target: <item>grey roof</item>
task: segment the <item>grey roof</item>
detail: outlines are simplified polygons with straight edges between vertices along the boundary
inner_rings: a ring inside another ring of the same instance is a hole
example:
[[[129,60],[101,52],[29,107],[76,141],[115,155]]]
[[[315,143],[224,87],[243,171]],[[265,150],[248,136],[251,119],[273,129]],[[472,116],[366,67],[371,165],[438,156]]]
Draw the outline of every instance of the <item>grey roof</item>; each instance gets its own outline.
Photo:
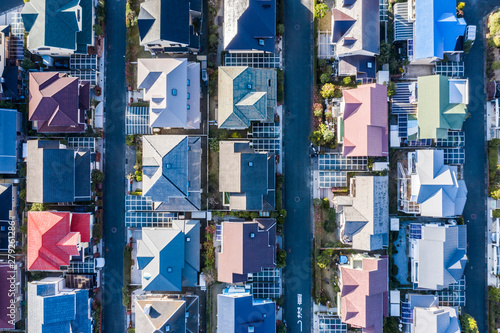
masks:
[[[414,327],[413,333],[432,333],[436,332],[441,333],[461,333],[460,323],[458,317],[458,309],[455,307],[441,307],[419,308],[420,307],[414,309],[413,317]]]
[[[335,9],[345,15],[332,14],[332,36],[336,36],[336,40],[331,41],[336,44],[336,53],[339,57],[354,55],[374,55],[380,53],[380,29],[379,0],[357,0],[351,5],[344,4],[345,1],[337,1]],[[343,35],[339,38],[337,32],[333,30],[339,26],[335,22],[335,18],[339,19],[343,22],[350,21],[346,18],[354,19],[356,22],[342,31]]]
[[[219,192],[230,192],[230,208],[233,210],[274,210],[275,183],[275,158],[273,153],[260,152],[256,152],[251,148],[248,141],[220,141],[219,166]]]
[[[170,332],[198,332],[199,301],[197,296],[180,295],[162,295],[157,294],[153,295],[141,296],[135,301],[135,333],[145,333],[168,332],[167,329],[170,329]]]
[[[462,214],[466,202],[467,194],[467,188],[464,180],[458,180],[457,175],[457,167],[444,164],[444,150],[416,150],[416,166],[417,174],[411,178],[412,182],[412,198],[421,206],[421,216],[440,217],[454,217]]]
[[[172,228],[142,228],[142,239],[138,241],[137,259],[138,267],[142,272],[142,286],[144,290],[151,291],[181,291],[183,286],[194,287],[197,283],[197,275],[200,270],[200,228],[199,221],[182,221],[173,221]]]
[[[276,16],[276,2],[269,0],[233,0],[224,2],[224,22],[223,26],[224,46],[224,50],[254,50],[270,52],[274,52],[275,48]],[[260,44],[259,41],[263,41],[263,45]]]
[[[338,212],[343,211],[345,222],[344,230],[343,234],[349,237],[352,241],[352,246],[354,249],[370,251],[382,249],[387,244],[388,240],[389,207],[388,206],[388,176],[356,176],[353,181],[355,182],[355,189],[350,198],[346,197],[337,197],[337,208]]]
[[[275,319],[276,305],[274,302],[254,302],[251,294],[219,294],[217,300],[217,331],[221,333],[239,333],[243,332],[270,333],[276,332],[276,317]]]
[[[447,288],[450,284],[458,282],[461,278],[467,261],[466,248],[466,225],[452,225],[440,226],[433,224],[422,225],[422,238],[416,240],[418,255],[418,264],[417,268],[418,284],[418,288],[437,290]]]
[[[92,45],[93,42],[92,37],[93,11],[92,0],[50,0],[50,6],[47,5],[48,0],[32,0],[26,3],[22,11],[22,18],[26,31],[29,31],[28,46],[28,50],[35,50],[45,47],[49,47],[65,49],[75,51],[86,54],[88,45]],[[76,11],[79,5],[81,7],[82,23],[82,27],[79,29]]]
[[[143,136],[143,195],[151,197],[153,201],[158,203],[157,210],[168,211],[196,211],[201,209],[201,137],[191,137],[180,135],[152,135],[150,136]]]
[[[87,333],[91,333],[91,324],[89,294],[88,290],[70,289],[65,287],[63,278],[46,278],[40,281],[28,283],[28,310],[30,314],[28,322],[28,331],[31,333],[68,333],[72,332]]]
[[[162,128],[177,128],[198,129],[200,125],[200,64],[188,61],[182,58],[157,58],[153,59],[138,59],[138,89],[143,89],[144,100],[150,102],[150,126]]]
[[[218,74],[219,89],[218,114],[218,124],[219,128],[232,129],[245,129],[249,127],[252,121],[274,122],[274,111],[276,107],[277,77],[276,71],[272,69],[253,68],[241,66],[220,66]]]
[[[59,147],[59,141],[38,140],[28,140],[28,147],[27,170],[27,201],[45,203],[70,202],[85,200],[89,200],[90,196],[90,155],[83,153],[77,153],[72,149],[64,149]]]
[[[0,109],[0,174],[16,174],[17,154],[16,142],[17,134],[17,117],[18,113],[17,110],[9,109]]]

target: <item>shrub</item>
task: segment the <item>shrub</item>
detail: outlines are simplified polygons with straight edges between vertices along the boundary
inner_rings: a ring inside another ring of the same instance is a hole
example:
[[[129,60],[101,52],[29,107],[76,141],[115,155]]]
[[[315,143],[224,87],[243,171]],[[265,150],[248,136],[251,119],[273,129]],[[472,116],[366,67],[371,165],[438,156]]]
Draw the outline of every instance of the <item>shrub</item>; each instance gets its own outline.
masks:
[[[335,88],[333,97],[336,98],[342,98],[343,94],[341,89]]]
[[[322,201],[321,207],[324,209],[329,209],[330,207],[330,202],[328,198],[323,198]]]
[[[277,252],[277,260],[276,267],[279,268],[284,268],[286,265],[287,252],[282,249],[279,249]]]
[[[320,68],[324,68],[326,65],[326,60],[324,59],[318,59],[317,64],[318,67]]]
[[[500,48],[500,36],[494,36],[493,38],[493,42],[494,46],[498,48],[499,46]]]
[[[464,47],[464,51],[467,55],[469,53],[472,47],[473,43],[473,41],[471,40],[467,40],[466,42],[465,40]]]
[[[277,100],[280,104],[281,103],[284,101],[284,73],[282,69],[276,69],[277,73]]]
[[[464,333],[477,333],[479,332],[476,321],[473,317],[466,313],[463,313],[460,318],[460,322],[461,330]]]
[[[136,170],[135,173],[135,177],[137,182],[141,182],[143,177],[142,171],[138,170]]]
[[[33,203],[31,206],[30,212],[31,211],[44,211],[49,207],[45,204],[41,203]]]
[[[493,70],[497,70],[500,69],[500,61],[496,61],[492,63],[491,67]]]
[[[240,138],[242,137],[240,133],[238,132],[234,132],[231,134],[231,138]]]
[[[127,146],[130,146],[135,145],[135,136],[133,135],[127,135],[126,138],[125,142]]]
[[[460,2],[459,4],[458,2],[457,9],[458,11],[462,11],[464,9],[465,5],[465,4],[464,2]]]
[[[323,85],[324,84],[329,82],[331,77],[329,73],[323,73],[322,75],[321,73],[320,80]]]
[[[394,82],[390,82],[388,85],[387,90],[387,95],[390,97],[395,95],[396,93],[396,84]]]
[[[324,226],[325,231],[329,232],[333,232],[335,231],[337,227],[336,222],[336,212],[334,208],[330,208],[329,212],[328,213],[328,220],[325,221]]]
[[[493,211],[493,218],[500,218],[500,209],[496,209],[494,210]]]
[[[321,19],[321,18],[325,17],[329,9],[327,5],[323,3],[318,3],[320,4],[316,4],[314,8],[314,12],[315,18]]]
[[[323,113],[323,107],[321,103],[314,103],[313,106],[313,112],[314,116],[318,117],[322,117]]]
[[[351,84],[352,80],[351,77],[344,77],[343,79],[343,83],[344,85],[348,85]]]
[[[320,92],[321,96],[326,99],[327,98],[333,98],[335,93],[335,86],[331,83],[327,83],[323,85]]]
[[[398,273],[398,269],[397,265],[393,264],[391,268],[391,272],[392,276],[396,276]]]
[[[278,24],[276,27],[276,31],[277,35],[281,36],[282,35],[284,34],[285,28],[284,24]]]

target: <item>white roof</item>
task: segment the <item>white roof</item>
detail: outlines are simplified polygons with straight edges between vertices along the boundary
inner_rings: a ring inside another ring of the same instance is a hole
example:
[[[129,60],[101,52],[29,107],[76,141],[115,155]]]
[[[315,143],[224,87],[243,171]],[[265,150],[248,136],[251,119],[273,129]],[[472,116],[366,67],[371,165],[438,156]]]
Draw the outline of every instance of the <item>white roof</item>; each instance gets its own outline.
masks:
[[[468,79],[449,79],[449,102],[455,104],[468,104]]]

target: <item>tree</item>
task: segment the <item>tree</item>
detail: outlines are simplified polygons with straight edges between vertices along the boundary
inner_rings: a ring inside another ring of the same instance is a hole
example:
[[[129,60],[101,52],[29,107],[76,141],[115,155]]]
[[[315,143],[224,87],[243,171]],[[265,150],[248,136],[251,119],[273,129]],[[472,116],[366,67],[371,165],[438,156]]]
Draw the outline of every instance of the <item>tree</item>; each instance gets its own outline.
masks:
[[[320,93],[323,98],[333,98],[335,93],[335,86],[331,83],[327,83],[323,85],[321,90]]]
[[[343,80],[343,84],[347,86],[347,85],[351,84],[352,80],[351,77],[344,77]]]
[[[390,82],[387,88],[387,95],[390,97],[395,95],[396,93],[396,84],[394,82]]]
[[[321,73],[320,80],[323,85],[324,84],[329,82],[331,77],[329,73],[323,73],[322,75]]]
[[[277,35],[282,36],[284,34],[285,28],[284,24],[278,24],[276,27],[276,31]]]
[[[320,68],[324,68],[326,65],[326,60],[324,59],[318,59],[317,64],[318,67]]]
[[[330,266],[332,258],[333,252],[333,250],[324,250],[320,252],[316,259],[316,263],[320,268],[324,269],[329,266]]]
[[[326,143],[332,142],[334,138],[334,135],[332,131],[328,129],[323,132],[323,139],[325,142]]]
[[[500,302],[500,290],[499,288],[491,287],[490,285],[488,292],[489,300],[492,302],[496,303]]]
[[[314,9],[315,17],[316,18],[320,19],[326,16],[326,12],[327,13],[329,9],[327,5],[323,3],[318,3],[320,4],[316,4]]]
[[[103,182],[104,178],[104,174],[99,170],[97,169],[93,169],[95,170],[92,170],[91,178],[93,183],[99,184]]]
[[[461,331],[464,333],[479,333],[479,332],[476,320],[473,317],[466,313],[463,313],[461,317],[460,318]]]
[[[321,103],[314,103],[313,106],[313,112],[314,116],[318,117],[322,117],[323,113],[323,107]]]
[[[341,89],[335,88],[334,92],[334,96],[332,97],[337,98],[342,98],[343,94]]]
[[[460,2],[459,4],[458,2],[457,9],[458,10],[460,11],[464,9],[465,5],[465,4],[464,2]]]
[[[217,48],[218,42],[218,36],[215,34],[211,34],[209,37],[209,47],[215,49]]]
[[[103,34],[102,27],[100,24],[94,24],[93,28],[94,30],[95,35],[97,36],[101,36]]]
[[[279,268],[283,268],[286,266],[286,262],[287,254],[285,250],[279,249],[277,252],[277,260],[276,267]]]
[[[19,199],[24,200],[26,199],[26,189],[22,189],[21,191],[20,189],[19,195]]]
[[[126,138],[125,142],[127,146],[130,146],[135,145],[135,136],[133,135],[127,135]]]
[[[46,205],[42,203],[33,203],[31,207],[30,211],[44,211],[48,208],[47,205]]]

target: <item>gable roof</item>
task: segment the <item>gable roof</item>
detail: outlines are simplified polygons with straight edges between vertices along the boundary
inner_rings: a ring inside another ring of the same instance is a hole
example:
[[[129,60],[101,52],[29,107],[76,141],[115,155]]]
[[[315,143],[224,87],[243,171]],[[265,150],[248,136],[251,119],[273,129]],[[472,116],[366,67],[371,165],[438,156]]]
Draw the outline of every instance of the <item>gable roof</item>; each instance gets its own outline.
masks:
[[[254,221],[242,222],[221,222],[222,234],[222,241],[221,252],[218,253],[218,280],[222,282],[231,283],[243,282],[247,280],[247,274],[260,272],[262,268],[271,267],[275,268],[276,236],[276,223],[274,219],[255,219]]]
[[[457,166],[444,165],[444,151],[435,149],[433,150],[416,150],[416,175],[412,175],[411,180],[411,201],[420,204],[421,216],[440,217],[454,217],[462,214],[467,198],[467,189],[465,181],[457,179]]]
[[[218,332],[232,333],[247,332],[251,332],[252,327],[254,333],[271,333],[276,332],[276,304],[273,302],[255,302],[252,295],[248,293],[242,293],[240,294],[219,294],[217,300],[218,313],[217,320],[217,324]]]
[[[35,50],[45,47],[59,48],[86,54],[88,45],[92,45],[93,41],[92,25],[93,21],[93,11],[92,0],[32,0],[24,5],[21,16],[26,30],[29,34],[28,41],[28,50]],[[81,9],[82,28],[79,28],[78,24],[76,11]]]
[[[232,129],[245,129],[249,127],[252,121],[274,122],[274,110],[276,106],[277,80],[277,75],[275,70],[271,69],[253,68],[242,66],[220,66],[218,74],[219,90],[218,115],[218,124],[219,128]]]
[[[150,126],[164,128],[164,127],[177,128],[198,129],[200,125],[200,64],[189,62],[184,58],[157,58],[153,59],[138,59],[138,89],[143,89],[144,93],[144,100],[150,102]]]
[[[337,2],[335,7],[332,11],[331,23],[332,29],[332,37],[331,42],[336,44],[336,54],[341,57],[355,54],[372,56],[380,53],[380,29],[379,4],[377,0],[358,0],[348,4],[345,0]]]
[[[344,108],[343,114],[344,132],[343,156],[388,156],[388,116],[387,93],[387,87],[379,84],[366,84],[350,90],[344,90],[343,104]]]
[[[418,264],[417,268],[418,280],[417,284],[419,288],[435,290],[446,288],[451,284],[457,282],[461,279],[467,261],[466,248],[466,225],[449,225],[441,226],[430,224],[422,225],[422,238],[416,240],[418,252]]]
[[[28,230],[27,269],[31,271],[59,271],[61,266],[69,265],[71,256],[79,256],[79,243],[88,242],[90,237],[90,213],[51,212],[45,211],[43,212],[28,212]],[[79,234],[81,229],[83,234]]]
[[[16,145],[17,135],[17,118],[18,114],[17,110],[9,109],[0,109],[0,174],[15,174],[17,171],[17,149]]]
[[[69,77],[65,74],[54,72],[31,72],[29,84],[29,121],[37,121],[37,131],[41,133],[54,133],[85,132],[85,113],[89,108],[89,93],[90,85],[88,81],[84,81],[80,84],[78,78],[74,77]]]
[[[220,141],[219,166],[219,191],[229,193],[230,199],[230,209],[235,210],[273,210],[275,205],[275,159],[273,153],[260,152],[256,152],[251,148],[248,141]]]
[[[345,223],[342,234],[352,242],[352,249],[371,251],[382,249],[388,242],[388,228],[389,214],[388,205],[389,201],[388,196],[388,176],[358,176],[352,179],[354,186],[354,194],[350,200],[338,201],[337,206],[342,206]]]
[[[195,211],[201,209],[201,138],[197,137],[191,137],[180,135],[153,135],[149,136],[143,136],[143,195],[151,197],[154,202],[162,202],[158,210],[175,211]]]
[[[28,322],[28,331],[35,333],[68,333],[73,332],[90,333],[92,325],[90,315],[89,291],[85,290],[65,288],[64,281],[62,278],[46,278],[42,280],[28,283],[28,310],[30,313],[30,319]]]
[[[414,45],[415,59],[436,58],[443,59],[444,52],[453,52],[457,50],[461,50],[462,46],[458,45],[460,37],[464,36],[467,24],[463,18],[456,18],[456,2],[453,0],[420,0],[416,2],[415,40]]]
[[[138,241],[137,259],[138,267],[142,272],[142,286],[144,290],[153,291],[181,291],[183,286],[195,286],[197,282],[197,274],[200,269],[199,253],[200,249],[199,238],[200,240],[199,221],[174,221],[172,228],[142,228],[142,239]]]
[[[386,257],[380,258],[362,257],[362,268],[352,268],[346,265],[340,265],[340,276],[342,288],[340,293],[341,301],[341,318],[342,322],[355,326],[363,328],[363,332],[382,333],[383,329],[383,317],[388,317],[388,261]]]
[[[267,0],[234,0],[224,2],[224,22],[223,26],[224,46],[224,50],[253,50],[269,52],[274,52],[275,48],[276,16],[276,5],[275,1]],[[259,44],[259,40],[264,40],[264,45]]]
[[[465,103],[457,103],[452,100],[456,100],[454,92],[453,85],[450,87],[451,80],[447,77],[442,75],[431,75],[429,76],[420,76],[418,79],[418,94],[417,115],[419,131],[419,139],[429,139],[446,138],[448,130],[461,130],[467,115],[467,107]],[[467,101],[469,96],[462,96],[462,100]],[[463,93],[468,94],[468,87]],[[451,96],[450,91],[453,93]]]

